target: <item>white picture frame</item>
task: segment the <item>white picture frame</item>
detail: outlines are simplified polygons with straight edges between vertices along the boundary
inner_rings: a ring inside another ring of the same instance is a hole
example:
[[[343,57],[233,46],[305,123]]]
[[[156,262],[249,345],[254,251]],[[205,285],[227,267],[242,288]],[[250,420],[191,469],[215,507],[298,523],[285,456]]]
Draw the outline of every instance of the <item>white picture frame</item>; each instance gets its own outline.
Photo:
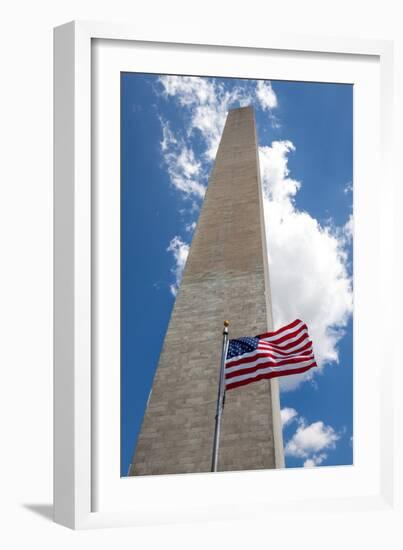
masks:
[[[262,517],[266,514],[298,514],[302,504],[312,514],[342,510],[393,510],[393,433],[390,421],[394,413],[392,395],[394,356],[392,347],[382,353],[382,378],[375,358],[381,357],[378,347],[367,354],[365,342],[381,340],[388,335],[387,320],[391,318],[393,275],[384,265],[391,265],[393,250],[391,212],[393,208],[393,188],[391,184],[380,195],[377,183],[381,167],[385,181],[391,182],[393,53],[392,42],[321,37],[272,35],[255,41],[236,39],[231,43],[207,36],[204,43],[194,41],[184,33],[179,36],[149,36],[128,25],[82,22],[72,22],[55,29],[55,270],[54,499],[55,521],[72,528],[83,528],[251,517]],[[108,245],[103,238],[103,208],[107,203],[117,228],[118,196],[108,183],[118,178],[118,144],[102,139],[116,135],[117,110],[99,123],[97,109],[110,105],[116,110],[116,89],[113,84],[117,69],[156,72],[190,74],[189,51],[191,55],[192,73],[203,74],[213,58],[225,61],[228,73],[221,76],[233,76],[240,58],[253,59],[250,77],[268,77],[260,61],[271,55],[272,67],[289,64],[295,79],[308,79],[309,66],[325,75],[324,82],[341,70],[335,81],[351,81],[358,90],[360,101],[354,103],[358,124],[363,125],[370,108],[379,105],[367,132],[355,128],[362,138],[355,150],[354,180],[358,182],[355,207],[375,246],[363,253],[359,241],[354,253],[361,270],[356,288],[355,306],[361,316],[360,331],[354,330],[355,347],[358,351],[358,365],[365,363],[368,383],[365,388],[354,387],[355,432],[363,434],[356,443],[354,467],[307,470],[228,473],[211,478],[210,474],[121,479],[115,468],[120,436],[116,431],[116,395],[118,379],[103,372],[103,357],[116,357],[116,331],[111,327],[107,347],[100,348],[94,334],[99,330],[108,331],[107,316],[116,319],[116,300],[102,300],[109,287],[117,293],[119,254],[116,250],[116,233]],[[107,194],[97,194],[94,179],[100,172],[94,152],[99,143],[107,154],[107,164],[101,168],[101,178],[106,169],[109,174],[102,187]],[[96,87],[101,81],[107,91],[95,102]],[[112,268],[100,280],[99,273],[107,264]],[[101,413],[106,409],[111,414],[107,423]],[[113,46],[102,52],[102,40]],[[371,295],[371,316],[365,299]],[[365,421],[372,423],[373,431],[365,429]],[[368,192],[362,193],[364,182],[368,182]],[[260,490],[266,482],[271,491]],[[96,71],[102,63],[101,77]]]

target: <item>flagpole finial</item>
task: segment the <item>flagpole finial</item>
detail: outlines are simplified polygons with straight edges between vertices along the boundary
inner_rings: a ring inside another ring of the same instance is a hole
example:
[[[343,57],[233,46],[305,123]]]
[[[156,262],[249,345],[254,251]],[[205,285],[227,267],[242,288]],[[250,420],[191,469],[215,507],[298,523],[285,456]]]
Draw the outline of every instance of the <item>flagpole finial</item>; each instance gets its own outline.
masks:
[[[224,320],[224,327],[228,327],[230,323],[229,322],[228,320]]]

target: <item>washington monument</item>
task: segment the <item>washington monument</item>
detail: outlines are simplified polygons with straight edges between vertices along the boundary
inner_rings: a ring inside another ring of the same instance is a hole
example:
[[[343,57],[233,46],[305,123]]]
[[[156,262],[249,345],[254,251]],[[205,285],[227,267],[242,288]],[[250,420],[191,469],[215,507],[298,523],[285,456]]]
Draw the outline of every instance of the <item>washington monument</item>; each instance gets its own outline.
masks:
[[[270,284],[263,214],[263,200],[260,179],[257,139],[253,107],[245,107],[229,111],[206,194],[165,338],[129,475],[142,475],[210,472],[221,349],[223,320],[230,320],[230,338],[259,334],[273,330]],[[221,430],[218,471],[228,471],[282,468],[284,463],[278,383],[277,379],[262,381],[229,391],[226,398]]]

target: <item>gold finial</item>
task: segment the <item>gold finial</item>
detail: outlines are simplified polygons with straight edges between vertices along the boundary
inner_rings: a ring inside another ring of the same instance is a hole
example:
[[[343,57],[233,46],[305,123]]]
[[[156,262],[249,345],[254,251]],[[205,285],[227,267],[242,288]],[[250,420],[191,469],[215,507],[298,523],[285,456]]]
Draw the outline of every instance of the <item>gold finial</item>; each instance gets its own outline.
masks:
[[[224,320],[224,327],[228,327],[230,323],[229,322],[228,320]]]

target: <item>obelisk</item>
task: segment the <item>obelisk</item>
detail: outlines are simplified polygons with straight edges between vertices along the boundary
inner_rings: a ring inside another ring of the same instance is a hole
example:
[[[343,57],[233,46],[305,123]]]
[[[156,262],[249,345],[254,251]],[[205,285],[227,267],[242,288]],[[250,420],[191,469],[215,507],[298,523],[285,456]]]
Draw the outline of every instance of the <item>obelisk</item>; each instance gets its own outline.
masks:
[[[206,194],[167,331],[129,475],[141,475],[206,472],[210,471],[221,349],[223,320],[230,320],[230,338],[259,334],[272,329],[271,300],[255,120],[252,106],[229,111]],[[278,385],[276,379],[262,381],[227,392],[221,430],[218,471],[279,468],[284,466]]]

